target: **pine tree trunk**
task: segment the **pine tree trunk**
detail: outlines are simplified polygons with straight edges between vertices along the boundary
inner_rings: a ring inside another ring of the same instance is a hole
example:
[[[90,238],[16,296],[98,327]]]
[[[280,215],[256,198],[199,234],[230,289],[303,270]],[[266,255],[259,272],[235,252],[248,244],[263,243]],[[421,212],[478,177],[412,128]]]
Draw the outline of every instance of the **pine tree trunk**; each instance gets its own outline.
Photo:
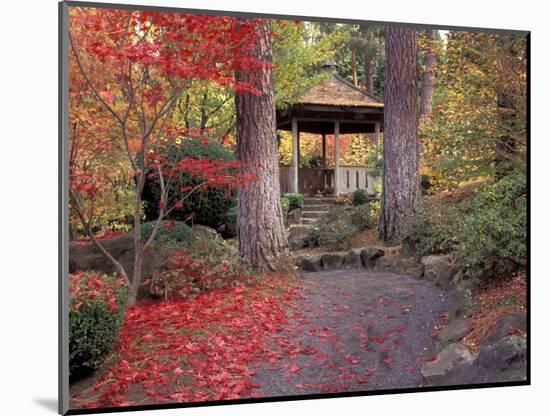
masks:
[[[273,70],[269,67],[256,71],[238,71],[235,78],[239,82],[250,82],[261,91],[260,95],[236,93],[237,127],[237,157],[243,164],[242,170],[254,173],[259,180],[250,182],[247,186],[238,190],[238,215],[237,226],[240,255],[248,265],[259,271],[287,271],[292,269],[282,209],[280,201],[280,192],[273,82]],[[265,62],[272,63],[271,24],[266,20],[256,26],[258,39],[252,53],[253,57]]]
[[[365,88],[367,93],[373,95],[374,95],[374,89],[373,72],[372,67],[373,59],[365,54],[364,64],[365,82]]]
[[[357,69],[356,54],[355,50],[352,50],[351,53],[351,61],[352,79],[353,83],[357,88],[358,83],[357,82]]]
[[[422,85],[420,109],[420,118],[425,121],[429,121],[432,113],[433,95],[435,83],[434,72],[436,60],[433,44],[435,37],[435,31],[430,29],[426,31],[427,44],[424,51],[424,69]]]
[[[401,232],[406,223],[415,213],[421,201],[419,166],[419,145],[417,137],[417,89],[416,85],[417,75],[416,61],[417,55],[416,33],[414,29],[394,27],[388,27],[385,31],[386,57],[385,84],[384,133],[384,176],[379,225],[379,235],[381,239],[391,242],[398,242],[401,236]]]

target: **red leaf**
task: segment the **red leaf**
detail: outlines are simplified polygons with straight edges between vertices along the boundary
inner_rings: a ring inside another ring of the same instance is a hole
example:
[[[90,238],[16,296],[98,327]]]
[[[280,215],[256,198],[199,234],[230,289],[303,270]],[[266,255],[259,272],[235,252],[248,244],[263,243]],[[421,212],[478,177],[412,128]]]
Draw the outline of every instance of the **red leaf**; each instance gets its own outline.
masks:
[[[345,357],[347,361],[354,365],[359,363],[360,361],[361,360],[357,359],[350,355],[346,355]]]
[[[292,363],[287,367],[292,373],[296,373],[300,371],[301,371],[301,367],[299,367],[296,363]]]
[[[307,346],[307,347],[301,350],[302,354],[307,355],[311,355],[316,354],[317,350],[316,350],[312,347],[311,346]]]

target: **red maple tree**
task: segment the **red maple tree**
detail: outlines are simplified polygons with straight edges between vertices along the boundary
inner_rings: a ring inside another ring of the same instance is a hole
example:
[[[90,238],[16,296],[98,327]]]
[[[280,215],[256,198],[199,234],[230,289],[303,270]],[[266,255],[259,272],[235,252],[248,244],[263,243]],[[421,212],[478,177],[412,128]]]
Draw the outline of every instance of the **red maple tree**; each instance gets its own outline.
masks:
[[[163,219],[173,208],[177,208],[194,189],[179,189],[175,207],[167,206],[169,188],[167,184],[176,172],[184,170],[202,178],[199,187],[228,186],[240,186],[254,178],[250,175],[239,174],[233,162],[187,158],[171,164],[164,156],[165,146],[178,136],[189,137],[193,134],[179,127],[172,116],[177,101],[195,79],[212,81],[240,92],[257,93],[251,82],[236,82],[233,75],[236,70],[251,71],[263,67],[263,63],[250,58],[250,49],[254,44],[254,19],[244,26],[231,17],[128,10],[81,8],[71,8],[69,28],[70,68],[70,106],[72,118],[86,117],[87,140],[75,140],[77,131],[73,131],[71,143],[70,201],[80,220],[87,235],[104,255],[114,264],[118,272],[130,284],[129,303],[134,303],[142,278],[142,267],[144,255],[151,246]],[[135,190],[133,214],[135,259],[131,276],[105,248],[92,230],[90,212],[84,209],[83,199],[91,199],[106,186],[104,175],[82,170],[76,160],[91,153],[104,151],[114,141],[125,154],[130,167],[128,172]],[[140,224],[142,213],[142,193],[147,175],[156,175],[161,190],[159,215],[150,237],[142,243]]]

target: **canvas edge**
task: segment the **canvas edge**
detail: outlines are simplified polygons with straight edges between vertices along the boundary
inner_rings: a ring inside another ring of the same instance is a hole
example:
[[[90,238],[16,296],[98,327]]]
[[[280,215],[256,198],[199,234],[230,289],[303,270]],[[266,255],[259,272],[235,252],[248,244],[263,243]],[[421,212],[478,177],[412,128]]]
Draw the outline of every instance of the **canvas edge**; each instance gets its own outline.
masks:
[[[58,192],[58,222],[58,273],[59,277],[58,286],[58,303],[59,307],[58,328],[58,413],[64,415],[69,409],[69,343],[68,282],[68,265],[69,243],[68,226],[69,228],[68,213],[68,108],[69,103],[68,96],[68,13],[69,5],[65,2],[58,2],[58,28],[59,32],[58,69],[58,125],[58,147],[59,151]]]
[[[144,10],[162,12],[171,12],[225,16],[259,18],[290,20],[294,19],[330,23],[357,24],[363,23],[380,26],[396,26],[423,29],[477,32],[523,35],[529,34],[531,30],[493,28],[483,27],[456,26],[452,25],[424,23],[384,21],[345,18],[339,17],[275,14],[256,12],[239,11],[231,10],[197,9],[181,7],[159,6],[148,5],[132,3],[113,3],[89,1],[66,0],[62,2],[71,7],[106,8],[124,10]]]

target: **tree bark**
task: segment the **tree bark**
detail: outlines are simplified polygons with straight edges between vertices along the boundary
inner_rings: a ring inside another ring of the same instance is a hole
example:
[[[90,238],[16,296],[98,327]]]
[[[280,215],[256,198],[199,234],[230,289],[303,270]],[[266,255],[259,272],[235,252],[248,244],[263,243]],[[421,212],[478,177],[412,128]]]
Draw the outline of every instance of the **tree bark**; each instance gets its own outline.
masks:
[[[435,67],[436,59],[433,43],[435,39],[435,34],[434,30],[429,29],[425,31],[427,42],[424,52],[424,68],[422,86],[420,108],[420,119],[424,121],[429,121],[432,113],[433,99],[433,95],[435,83],[434,71]]]
[[[417,53],[416,34],[414,29],[394,27],[388,27],[385,31],[386,57],[385,84],[384,133],[384,175],[379,226],[379,235],[381,239],[391,242],[398,242],[401,236],[401,232],[406,223],[416,212],[421,200],[419,165],[419,145],[417,137],[417,69],[416,65]]]
[[[367,54],[365,54],[364,59],[365,86],[366,92],[369,94],[374,95],[374,90],[373,69],[373,63],[374,59],[370,56]]]
[[[250,182],[244,187],[238,190],[238,208],[237,231],[239,243],[239,253],[247,265],[259,271],[287,271],[292,269],[280,198],[279,172],[277,146],[272,64],[271,24],[266,19],[256,25],[255,31],[258,37],[251,53],[252,57],[269,64],[261,70],[251,71],[237,71],[235,76],[238,82],[251,82],[260,92],[259,96],[249,93],[236,93],[237,135],[237,156],[241,163],[242,172],[251,172],[257,176],[257,180]],[[241,21],[247,21],[244,17]]]
[[[351,54],[351,64],[352,78],[353,84],[357,87],[358,84],[357,79],[357,70],[356,53],[354,49],[352,49]]]

